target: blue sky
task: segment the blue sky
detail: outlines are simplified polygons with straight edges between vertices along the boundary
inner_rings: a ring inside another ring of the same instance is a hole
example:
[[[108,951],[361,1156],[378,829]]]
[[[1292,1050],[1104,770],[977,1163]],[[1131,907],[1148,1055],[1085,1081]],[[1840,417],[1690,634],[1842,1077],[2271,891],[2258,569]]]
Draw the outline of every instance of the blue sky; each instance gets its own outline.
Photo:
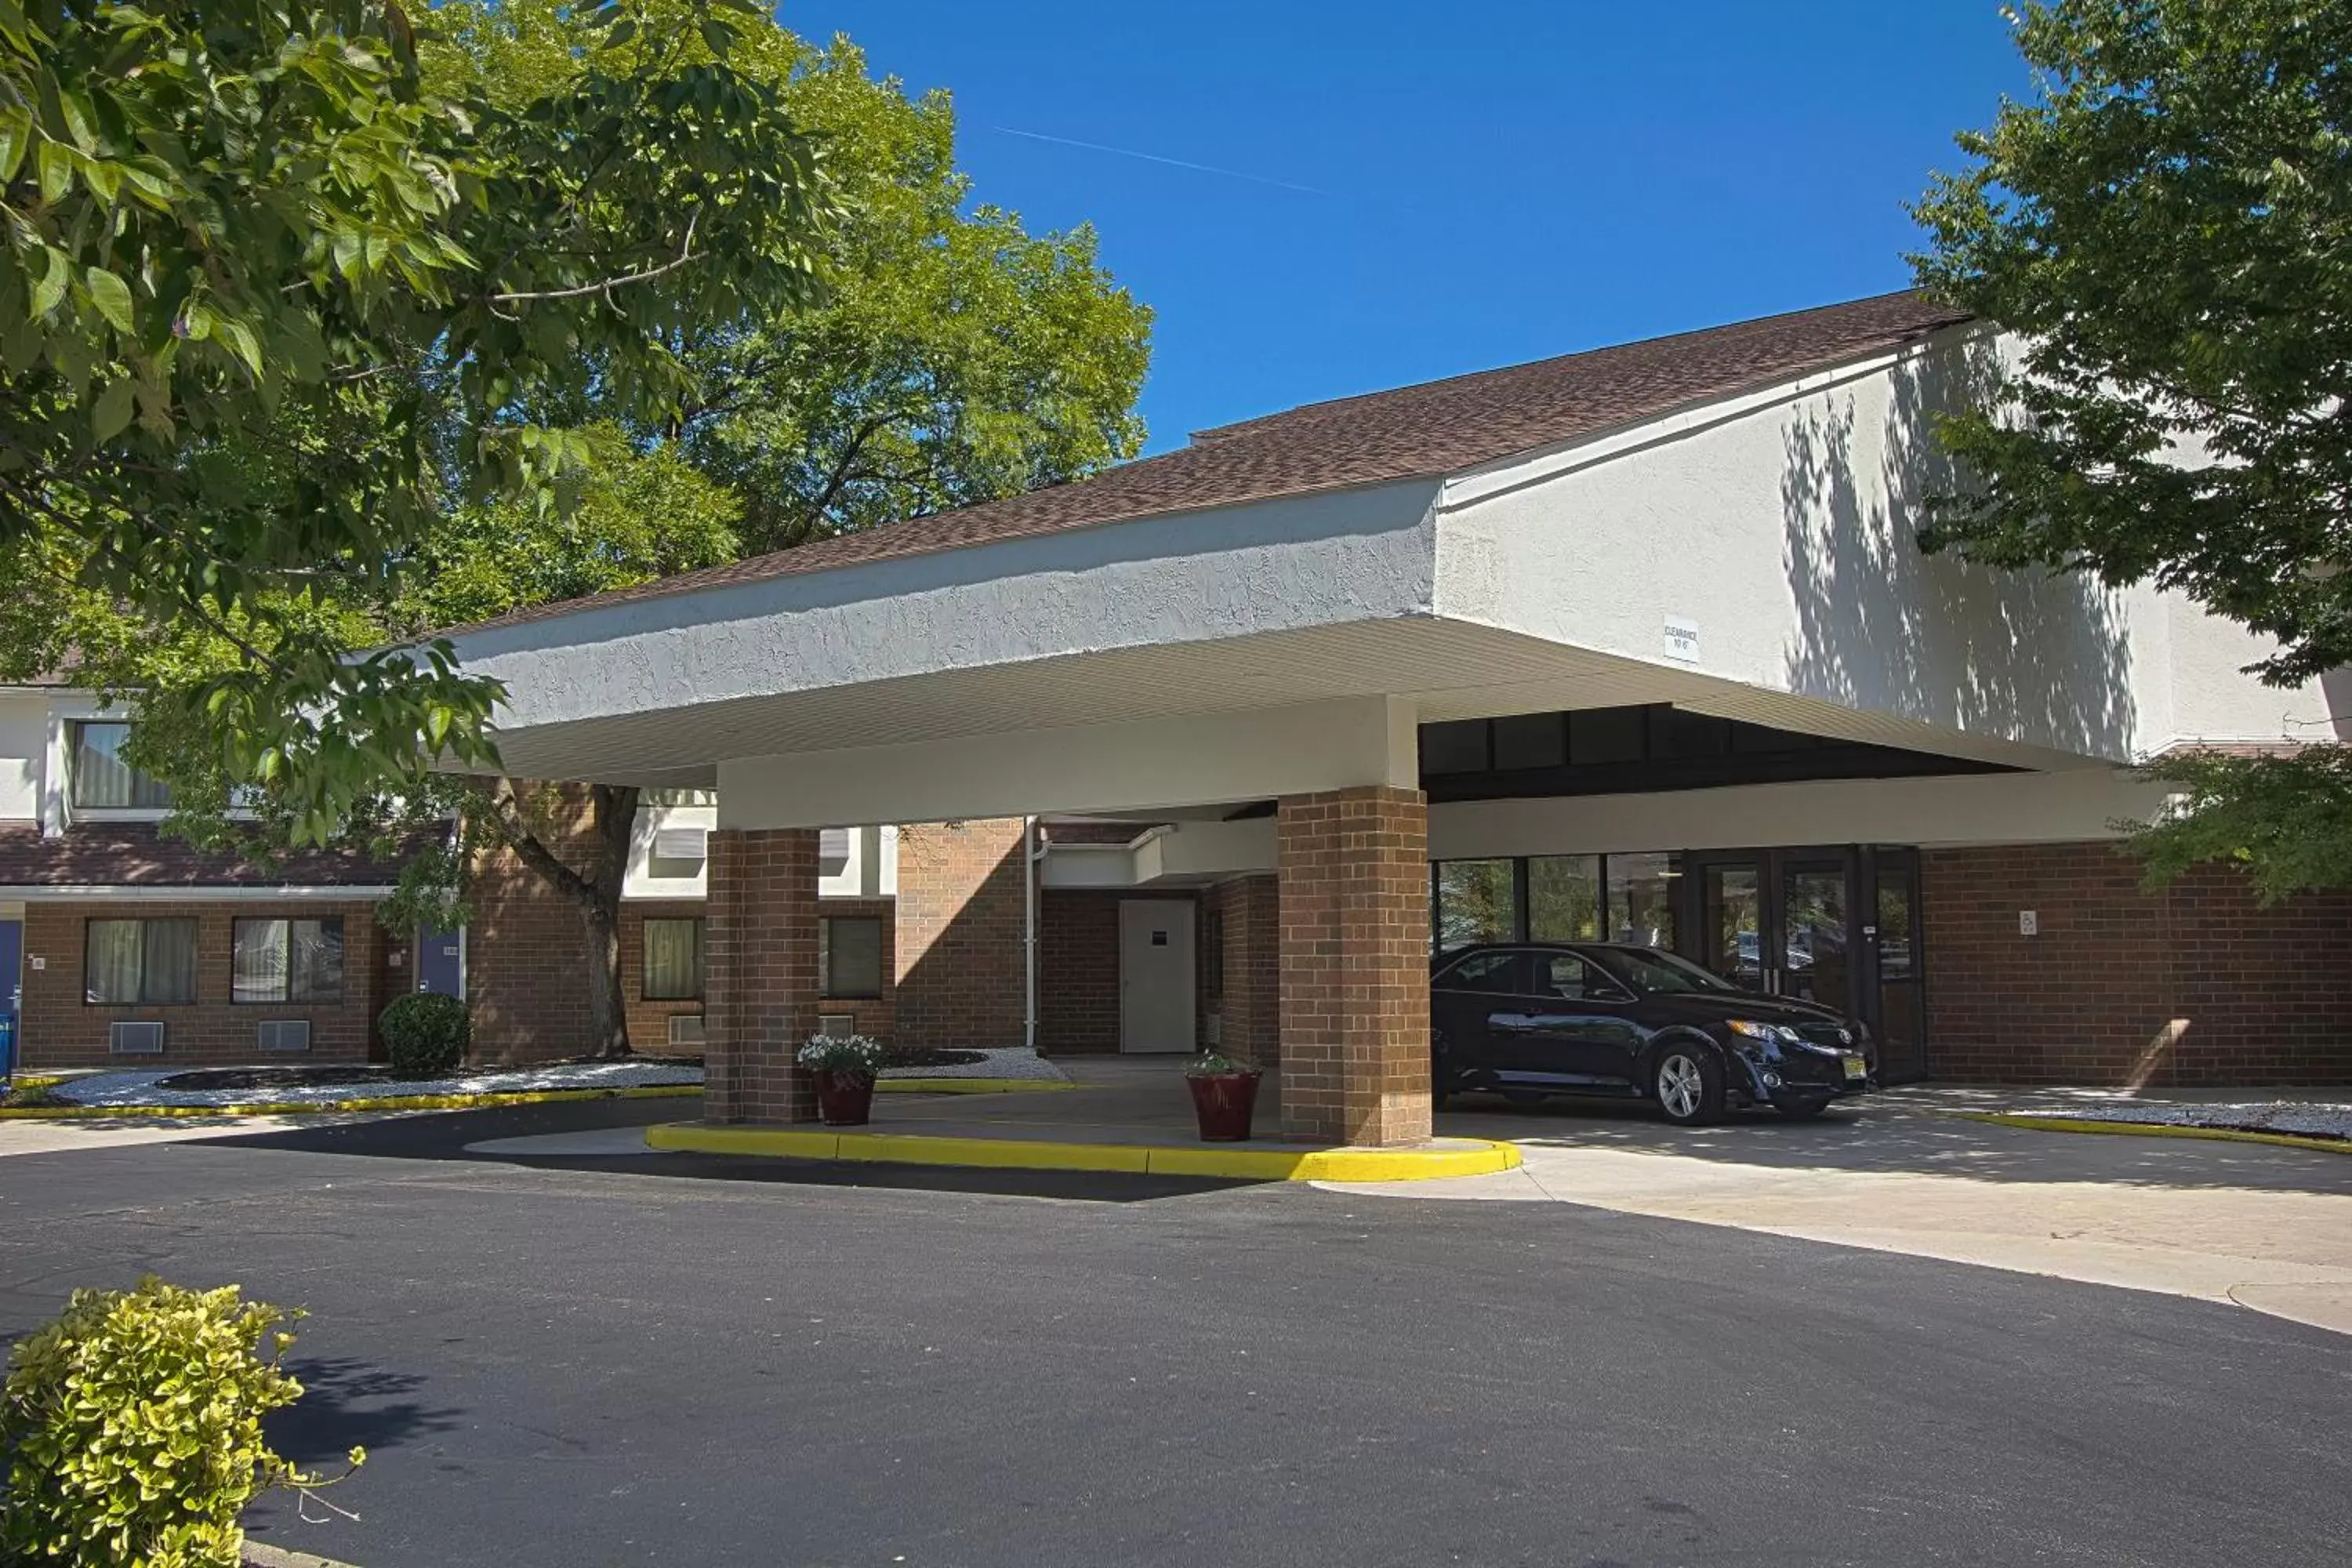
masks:
[[[1904,287],[1914,231],[1902,208],[1935,167],[1955,165],[1954,131],[1989,121],[2001,95],[2028,89],[1994,0],[1460,0],[1446,5],[1313,0],[973,4],[973,0],[786,0],[778,15],[803,36],[850,33],[879,71],[956,95],[961,160],[982,198],[1020,211],[1033,230],[1094,222],[1108,265],[1158,314],[1152,374],[1141,402],[1154,451],[1182,444],[1187,431],[1311,401]],[[1224,174],[1066,144],[1126,149]]]

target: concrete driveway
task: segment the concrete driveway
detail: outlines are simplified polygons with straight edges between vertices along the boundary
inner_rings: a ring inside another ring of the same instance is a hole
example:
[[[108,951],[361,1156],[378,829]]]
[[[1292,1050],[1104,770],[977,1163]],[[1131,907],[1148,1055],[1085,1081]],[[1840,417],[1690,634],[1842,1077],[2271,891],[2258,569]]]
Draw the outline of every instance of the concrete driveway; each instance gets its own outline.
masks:
[[[1637,1108],[1514,1108],[1477,1096],[1439,1118],[1443,1132],[1517,1141],[1525,1166],[1493,1177],[1347,1190],[1402,1200],[1569,1203],[2236,1304],[2341,1332],[2352,1332],[2352,1155],[2243,1143],[2027,1131],[1939,1115],[1944,1096],[1915,1089],[1806,1123],[1749,1114],[1709,1129],[1680,1130]]]

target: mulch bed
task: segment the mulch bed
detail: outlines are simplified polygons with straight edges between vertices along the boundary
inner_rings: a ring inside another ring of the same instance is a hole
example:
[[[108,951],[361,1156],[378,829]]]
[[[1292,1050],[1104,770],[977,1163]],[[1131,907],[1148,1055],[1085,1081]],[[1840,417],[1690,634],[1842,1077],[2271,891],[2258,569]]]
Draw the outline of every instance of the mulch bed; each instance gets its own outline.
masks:
[[[931,1048],[887,1048],[884,1054],[884,1068],[936,1068],[978,1064],[988,1058],[981,1051]]]

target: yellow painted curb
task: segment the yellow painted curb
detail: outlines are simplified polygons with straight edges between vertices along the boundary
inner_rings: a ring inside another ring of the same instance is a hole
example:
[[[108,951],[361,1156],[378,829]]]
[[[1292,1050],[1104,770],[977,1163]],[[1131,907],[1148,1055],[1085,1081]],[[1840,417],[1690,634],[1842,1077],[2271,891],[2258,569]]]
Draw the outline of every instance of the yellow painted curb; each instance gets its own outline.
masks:
[[[721,1126],[679,1121],[647,1128],[646,1144],[656,1150],[823,1160],[1038,1170],[1072,1170],[1270,1181],[1403,1182],[1497,1173],[1519,1167],[1522,1159],[1516,1145],[1502,1142],[1462,1141],[1474,1146],[1391,1150],[1345,1148],[1279,1150],[1094,1143],[786,1128]]]
[[[462,1109],[605,1099],[641,1099],[694,1096],[703,1092],[699,1085],[542,1090],[491,1091],[475,1094],[394,1096],[324,1102],[266,1102],[223,1106],[74,1106],[0,1108],[0,1120],[69,1120],[278,1116],[306,1114],[345,1114],[372,1111]]]
[[[988,1094],[1070,1090],[1080,1087],[1067,1080],[982,1078],[878,1079],[874,1086],[877,1091],[961,1094]]]
[[[2002,1112],[1955,1110],[1943,1113],[1956,1118],[2024,1129],[2083,1133],[2182,1138],[2260,1143],[2352,1155],[2352,1141],[2292,1133],[2164,1123],[2118,1121]]]

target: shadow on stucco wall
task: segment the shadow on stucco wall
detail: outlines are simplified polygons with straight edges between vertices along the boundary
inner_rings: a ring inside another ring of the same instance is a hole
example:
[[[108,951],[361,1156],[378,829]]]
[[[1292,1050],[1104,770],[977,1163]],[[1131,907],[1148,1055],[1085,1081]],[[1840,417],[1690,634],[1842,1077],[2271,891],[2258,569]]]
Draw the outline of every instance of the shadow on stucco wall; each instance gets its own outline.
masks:
[[[2116,597],[2084,574],[2012,573],[1922,552],[1916,539],[1932,496],[1958,491],[1962,476],[1933,436],[1934,416],[1987,396],[1997,368],[1992,345],[1979,339],[1898,364],[1881,430],[1867,429],[1868,406],[1849,385],[1799,405],[1784,433],[1784,561],[1796,610],[1796,635],[1787,653],[1786,676],[1792,692],[1985,735],[2118,759],[2129,756],[2136,723],[2127,643]]]

